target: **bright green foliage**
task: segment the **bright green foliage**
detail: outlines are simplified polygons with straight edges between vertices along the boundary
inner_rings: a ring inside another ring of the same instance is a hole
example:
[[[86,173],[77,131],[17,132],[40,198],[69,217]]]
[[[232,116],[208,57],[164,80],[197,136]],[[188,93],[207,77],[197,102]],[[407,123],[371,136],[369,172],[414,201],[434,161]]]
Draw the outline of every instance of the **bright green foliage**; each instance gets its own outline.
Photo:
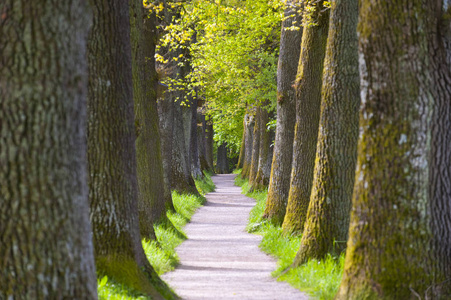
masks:
[[[338,290],[343,271],[344,263],[344,257],[343,253],[338,259],[327,255],[326,259],[320,261],[314,260],[310,260],[305,264],[293,269],[289,269],[293,262],[300,245],[301,236],[288,236],[284,235],[281,227],[273,225],[262,218],[265,208],[267,193],[268,192],[264,191],[249,193],[250,187],[247,180],[237,176],[235,179],[235,184],[242,187],[243,193],[250,197],[254,198],[257,202],[250,214],[247,231],[264,236],[259,246],[265,252],[272,255],[278,259],[278,268],[271,274],[281,280],[286,281],[296,288],[308,293],[311,296],[318,299],[333,299]]]
[[[269,100],[275,107],[276,93],[276,74],[281,21],[283,4],[281,0],[251,0],[241,1],[233,0],[211,1],[195,0],[187,3],[172,3],[167,7],[179,12],[179,18],[174,18],[173,22],[164,28],[165,33],[160,42],[160,49],[177,49],[184,54],[173,57],[157,54],[157,59],[162,65],[174,63],[187,67],[191,72],[182,79],[166,79],[166,83],[173,89],[184,89],[187,95],[195,96],[194,88],[198,88],[197,95],[207,100],[206,106],[215,126],[215,140],[219,144],[226,141],[231,151],[238,152],[242,134],[242,121],[247,106]]]
[[[176,212],[167,211],[167,215],[170,222],[154,225],[157,241],[142,240],[144,251],[149,261],[155,270],[159,275],[163,274],[174,269],[178,263],[179,259],[174,249],[183,242],[186,238],[183,228],[189,221],[195,212],[205,201],[204,196],[187,195],[183,195],[173,192],[172,195],[174,205]],[[136,299],[149,299],[139,293],[125,286],[117,284],[106,277],[98,278],[98,291],[99,299],[123,300]],[[199,191],[203,195],[214,190],[215,186],[211,179],[211,174],[205,172],[205,178],[202,180],[196,180],[196,185]]]
[[[104,277],[98,279],[98,296],[99,300],[109,299],[110,300],[128,300],[137,299],[139,300],[150,299],[150,298],[132,290],[129,288],[120,284],[118,284],[104,276]]]

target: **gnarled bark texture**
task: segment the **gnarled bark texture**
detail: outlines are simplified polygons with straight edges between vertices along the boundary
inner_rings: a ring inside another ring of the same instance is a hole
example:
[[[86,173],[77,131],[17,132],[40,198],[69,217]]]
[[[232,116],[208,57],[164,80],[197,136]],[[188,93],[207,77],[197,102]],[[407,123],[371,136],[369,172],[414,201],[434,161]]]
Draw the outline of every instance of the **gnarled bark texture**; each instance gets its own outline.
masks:
[[[296,117],[295,134],[293,148],[293,161],[288,202],[286,213],[282,226],[285,233],[292,234],[297,234],[302,233],[309,203],[312,185],[314,168],[320,115],[321,93],[323,65],[328,32],[329,10],[321,12],[323,8],[322,4],[318,4],[313,16],[318,25],[310,27],[304,29],[299,65],[295,86],[296,90]]]
[[[344,273],[337,299],[405,299],[421,298],[450,299],[451,256],[450,165],[451,122],[450,118],[451,98],[451,75],[439,29],[441,1],[417,1],[409,5],[400,0],[387,2],[367,0],[361,2],[359,22],[360,63],[362,104],[360,118],[361,133],[348,244]],[[393,20],[402,20],[402,28],[398,22]]]
[[[301,264],[312,258],[321,259],[329,253],[340,254],[345,248],[348,235],[349,220],[357,155],[357,144],[359,129],[359,113],[360,97],[357,32],[358,0],[336,0],[331,3],[331,11],[328,40],[325,61],[322,91],[321,112],[313,185],[307,216],[300,247],[294,262],[296,264]]]
[[[248,178],[249,176],[252,161],[253,139],[254,141],[253,134],[254,126],[255,122],[255,118],[252,114],[248,113],[245,116],[245,125],[244,129],[245,133],[245,152],[243,166],[241,174],[242,179],[243,178]]]
[[[279,59],[277,73],[277,117],[276,132],[272,162],[272,167],[265,210],[264,217],[276,225],[281,225],[284,218],[289,194],[292,165],[293,149],[294,128],[296,117],[296,109],[295,92],[293,86],[295,81],[301,46],[302,30],[294,31],[285,29],[297,24],[300,25],[301,17],[296,11],[296,7],[293,7],[295,1],[288,1],[287,6],[284,13],[285,19],[282,24]]]
[[[0,172],[0,299],[97,299],[96,280],[89,212],[86,161],[86,146],[85,133],[87,86],[86,40],[92,14],[86,1],[58,2],[41,0],[31,1],[6,0],[0,3]]]
[[[145,256],[141,243],[138,215],[138,185],[136,176],[135,131],[133,113],[133,95],[129,17],[129,1],[93,0],[92,4],[94,13],[94,22],[89,36],[88,51],[89,70],[88,109],[88,144],[89,196],[91,207],[91,219],[93,227],[96,265],[99,274],[104,275],[153,297],[161,299],[163,294],[167,297],[173,297],[172,293],[152,268]]]
[[[155,239],[153,224],[166,217],[165,188],[161,150],[156,98],[157,74],[155,68],[155,41],[156,37],[155,14],[148,15],[148,10],[144,8],[141,1],[134,0],[130,2],[130,13],[131,35],[133,90],[135,119],[137,172],[138,180],[138,206],[141,237]]]

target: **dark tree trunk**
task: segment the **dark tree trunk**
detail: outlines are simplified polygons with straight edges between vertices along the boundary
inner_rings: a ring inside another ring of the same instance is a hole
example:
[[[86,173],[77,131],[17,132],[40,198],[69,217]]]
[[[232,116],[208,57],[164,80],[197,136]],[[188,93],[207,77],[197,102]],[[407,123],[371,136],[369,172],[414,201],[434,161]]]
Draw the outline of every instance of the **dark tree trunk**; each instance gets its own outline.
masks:
[[[451,98],[451,74],[439,29],[441,1],[416,1],[415,5],[408,5],[403,1],[384,2],[365,0],[360,3],[359,25],[360,63],[362,105],[360,117],[361,135],[359,143],[358,157],[347,253],[343,278],[337,297],[339,299],[412,299],[416,298],[433,299],[450,299],[451,255],[450,165],[451,122],[450,118]],[[401,28],[394,20],[402,20]]]
[[[191,110],[191,122],[190,147],[191,174],[195,178],[202,178],[203,174],[200,167],[199,149],[198,140],[197,111],[198,101],[196,96],[192,101]]]
[[[153,224],[166,217],[165,192],[165,186],[161,153],[156,98],[156,92],[157,76],[155,66],[155,41],[156,37],[155,14],[148,15],[148,11],[143,6],[141,1],[134,0],[130,1],[132,61],[133,89],[135,119],[137,171],[138,181],[138,206],[141,237],[156,239],[154,231]]]
[[[168,297],[173,296],[164,282],[160,279],[146,259],[141,243],[138,214],[138,188],[136,168],[135,135],[133,112],[133,95],[129,17],[129,1],[120,1],[92,0],[94,12],[94,23],[90,33],[88,47],[89,75],[88,126],[88,141],[89,195],[91,206],[91,220],[93,225],[95,256],[98,273],[109,277],[119,282],[156,298],[162,299],[161,293]]]
[[[214,134],[213,125],[211,120],[210,120],[206,122],[206,148],[206,154],[207,162],[209,166],[211,171],[214,171],[213,156],[213,147],[214,143],[213,138]]]
[[[252,160],[253,138],[253,132],[255,121],[254,123],[254,118],[255,117],[248,113],[245,116],[245,125],[244,129],[245,133],[245,152],[243,166],[241,174],[242,179],[243,178],[248,178],[249,176]]]
[[[323,65],[325,53],[328,32],[329,10],[321,12],[324,8],[321,1],[313,14],[313,18],[317,21],[318,25],[304,29],[298,72],[296,80],[296,119],[295,134],[293,148],[293,165],[288,202],[286,213],[282,227],[285,233],[292,234],[298,234],[302,233],[309,203],[312,185],[314,168],[320,115],[321,92]]]
[[[295,92],[293,86],[295,80],[300,53],[302,34],[302,28],[298,31],[286,30],[285,29],[301,22],[301,16],[296,12],[294,7],[295,1],[291,0],[288,3],[284,13],[286,19],[282,22],[282,27],[277,75],[277,115],[276,134],[272,162],[272,167],[264,218],[268,219],[273,223],[277,225],[281,225],[284,218],[289,194],[292,165],[293,149],[294,128],[296,117],[296,109]]]
[[[261,137],[260,133],[261,121],[261,110],[260,106],[257,106],[255,110],[256,111],[255,115],[255,119],[253,131],[252,157],[249,172],[249,184],[251,188],[252,191],[253,189],[254,182],[255,180],[257,175],[259,159],[260,141],[260,137]]]
[[[238,159],[237,169],[242,169],[244,165],[245,155],[245,149],[246,131],[245,129],[246,125],[246,114],[243,120],[243,130],[242,139],[240,147],[239,160]]]
[[[86,161],[86,140],[85,136],[87,84],[86,43],[89,26],[91,22],[91,12],[87,1],[62,2],[42,1],[7,1],[0,2],[1,21],[0,30],[0,195],[0,299],[97,299],[95,270],[89,212]]]
[[[229,172],[229,164],[227,154],[227,143],[220,144],[222,145],[218,147],[217,152],[217,173],[220,174],[228,174]]]
[[[337,0],[332,2],[329,32],[325,61],[322,92],[320,130],[319,132],[313,186],[308,211],[300,248],[295,260],[295,264],[301,264],[312,258],[322,259],[329,253],[340,254],[345,248],[348,235],[349,220],[357,155],[357,143],[359,131],[359,117],[360,94],[358,60],[358,43],[356,30],[358,17],[358,0]]]

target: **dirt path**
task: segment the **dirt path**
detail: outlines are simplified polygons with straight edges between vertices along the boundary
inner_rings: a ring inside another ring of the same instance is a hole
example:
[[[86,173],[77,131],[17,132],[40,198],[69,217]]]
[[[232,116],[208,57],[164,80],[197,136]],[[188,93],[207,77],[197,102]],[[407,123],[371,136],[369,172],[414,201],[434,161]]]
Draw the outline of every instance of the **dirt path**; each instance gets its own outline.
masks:
[[[180,258],[180,264],[175,271],[162,275],[163,279],[184,299],[307,299],[306,295],[293,288],[285,282],[277,282],[270,274],[276,267],[275,260],[258,249],[258,245],[261,240],[260,236],[246,233],[245,229],[250,211],[255,204],[256,201],[241,194],[241,188],[234,186],[233,182],[235,175],[219,175],[212,177],[217,191],[206,195],[207,201],[204,207],[200,208],[192,218],[191,222],[184,228],[189,239],[177,248],[177,252]]]

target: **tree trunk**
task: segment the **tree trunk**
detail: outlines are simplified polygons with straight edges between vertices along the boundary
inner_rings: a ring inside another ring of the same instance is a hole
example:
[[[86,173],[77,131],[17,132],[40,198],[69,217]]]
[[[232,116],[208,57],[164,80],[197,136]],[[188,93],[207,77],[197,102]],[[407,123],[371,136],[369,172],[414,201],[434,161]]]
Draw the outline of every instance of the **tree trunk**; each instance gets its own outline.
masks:
[[[91,20],[91,13],[87,1],[65,2],[35,1],[0,1],[1,22],[0,31],[0,149],[0,299],[97,299],[95,270],[89,212],[86,161],[86,144],[85,135],[87,84],[86,39]]]
[[[180,100],[174,104],[174,118],[172,146],[172,172],[171,179],[172,189],[173,189],[180,193],[189,193],[198,194],[193,178],[190,171],[190,166],[188,160],[188,151],[185,136],[186,133],[184,127],[186,124],[183,119],[182,107],[180,105]],[[191,123],[189,123],[189,127],[191,127]],[[176,92],[176,93],[180,94],[180,92]],[[182,99],[182,96],[178,97]]]
[[[271,133],[267,130],[266,125],[269,121],[269,114],[266,108],[263,107],[261,108],[260,119],[259,133],[260,137],[259,152],[258,167],[256,177],[251,188],[254,190],[262,190],[267,188],[269,181],[269,176],[265,169],[268,163],[268,159],[271,160],[269,156],[271,141]],[[265,106],[270,103],[266,102],[262,105]]]
[[[165,199],[166,207],[170,210],[175,211],[172,200],[172,195],[171,191],[172,183],[172,151],[174,119],[174,103],[170,92],[165,92],[165,94],[158,100],[157,104],[158,110],[159,124],[161,143],[161,151],[162,155],[163,171],[165,183]]]
[[[240,147],[239,160],[238,159],[237,169],[242,169],[244,165],[245,155],[245,148],[246,132],[245,127],[246,129],[246,114],[243,120],[243,132],[242,139]]]
[[[214,153],[213,147],[214,143],[213,138],[214,134],[213,125],[211,120],[210,120],[206,122],[206,159],[211,171],[214,171],[213,156],[213,151]]]
[[[218,147],[217,154],[217,173],[220,174],[228,174],[229,172],[229,166],[227,154],[227,143],[220,144],[222,145]]]
[[[245,152],[243,166],[241,174],[242,179],[243,178],[247,178],[249,177],[250,169],[252,161],[253,137],[253,132],[255,121],[254,123],[254,118],[255,117],[248,113],[245,116],[245,125],[244,129],[245,133]]]
[[[261,116],[261,108],[257,105],[256,110],[253,132],[252,156],[249,172],[249,184],[251,188],[252,191],[253,189],[254,181],[255,181],[258,169],[259,157],[260,144],[260,140],[261,134],[260,136],[261,119],[260,114]]]
[[[198,140],[197,111],[198,101],[196,97],[192,100],[191,111],[191,126],[190,145],[190,149],[191,173],[194,178],[203,178],[203,174],[200,167],[199,149]]]
[[[451,122],[450,118],[451,98],[451,81],[450,66],[447,61],[442,38],[438,30],[440,19],[440,1],[418,1],[410,6],[400,0],[387,2],[365,0],[360,3],[359,29],[362,108],[360,116],[361,136],[359,143],[358,157],[347,253],[343,278],[337,299],[408,299],[419,298],[450,299],[451,256],[450,165]],[[399,23],[392,20],[402,20],[402,28]]]
[[[146,259],[141,243],[138,215],[138,186],[136,174],[135,133],[133,113],[133,105],[131,55],[129,17],[129,1],[119,1],[93,0],[92,4],[94,12],[94,23],[89,36],[88,51],[89,71],[88,136],[89,195],[91,206],[91,220],[93,227],[96,264],[99,275],[106,275],[118,282],[162,300],[161,293],[172,298],[173,294],[159,277]]]
[[[309,203],[312,185],[316,151],[320,113],[322,79],[323,65],[328,32],[329,10],[320,12],[325,8],[319,3],[313,15],[314,20],[317,20],[318,25],[304,29],[298,72],[295,85],[296,91],[296,117],[295,134],[293,148],[293,159],[292,174],[287,209],[282,227],[285,233],[290,234],[297,234],[302,233]]]
[[[289,194],[293,152],[294,127],[296,118],[296,108],[295,93],[293,88],[293,84],[295,80],[300,53],[302,34],[302,28],[298,31],[287,30],[285,29],[301,22],[301,17],[292,6],[296,2],[293,0],[288,2],[287,7],[284,14],[286,19],[282,22],[282,27],[279,58],[277,74],[277,114],[276,135],[274,145],[274,152],[272,160],[272,167],[264,218],[266,218],[276,225],[281,225],[284,218]]]
[[[358,0],[334,0],[332,4],[323,80],[321,108],[321,116],[312,192],[300,248],[295,260],[296,265],[306,262],[310,258],[322,259],[329,253],[340,254],[345,248],[348,235],[349,220],[357,155],[357,144],[359,129],[359,117],[360,94],[358,60],[358,43],[356,30],[358,17]]]
[[[134,0],[130,1],[132,60],[133,90],[135,115],[136,149],[138,184],[138,206],[141,237],[156,239],[153,224],[166,217],[165,189],[158,123],[158,119],[156,99],[156,92],[157,76],[155,66],[155,41],[156,37],[155,14],[148,15],[148,11],[144,8],[141,1]]]
[[[200,165],[201,171],[211,171],[210,167],[207,160],[206,151],[206,122],[205,115],[202,113],[198,113],[198,121],[200,121],[200,126],[197,126],[198,134],[198,146]]]

